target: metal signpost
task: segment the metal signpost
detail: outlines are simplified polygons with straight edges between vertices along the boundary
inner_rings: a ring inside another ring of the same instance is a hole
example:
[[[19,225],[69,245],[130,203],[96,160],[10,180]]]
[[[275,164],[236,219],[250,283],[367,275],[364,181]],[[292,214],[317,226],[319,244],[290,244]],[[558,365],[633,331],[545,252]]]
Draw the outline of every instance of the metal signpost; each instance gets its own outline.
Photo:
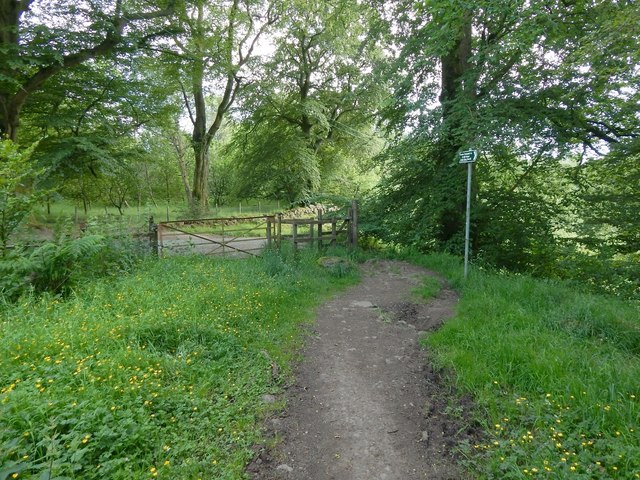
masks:
[[[470,217],[471,195],[472,171],[472,165],[476,160],[478,155],[476,150],[468,150],[459,152],[459,163],[463,164],[467,164],[468,171],[467,174],[467,187],[466,210],[465,246],[464,271],[464,277],[466,280],[468,273],[469,246],[470,240]]]

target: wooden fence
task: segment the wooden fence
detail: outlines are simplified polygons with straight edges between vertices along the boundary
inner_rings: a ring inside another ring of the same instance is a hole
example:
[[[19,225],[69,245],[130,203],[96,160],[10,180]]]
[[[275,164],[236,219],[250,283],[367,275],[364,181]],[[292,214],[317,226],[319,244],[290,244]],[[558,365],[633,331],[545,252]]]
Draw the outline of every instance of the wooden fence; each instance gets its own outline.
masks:
[[[315,218],[287,218],[282,214],[259,216],[180,220],[155,224],[151,218],[149,224],[151,250],[161,256],[190,253],[239,256],[258,255],[267,247],[279,247],[288,241],[295,248],[314,245],[318,247],[333,245],[344,245],[355,248],[358,243],[358,205],[354,200],[346,216],[337,216],[325,215],[320,211]]]

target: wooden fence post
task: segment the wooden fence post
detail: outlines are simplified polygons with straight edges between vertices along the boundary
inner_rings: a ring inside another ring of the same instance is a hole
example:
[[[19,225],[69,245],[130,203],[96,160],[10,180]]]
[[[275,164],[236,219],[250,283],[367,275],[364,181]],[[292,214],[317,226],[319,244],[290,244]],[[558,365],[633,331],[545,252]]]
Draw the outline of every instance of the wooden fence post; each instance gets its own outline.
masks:
[[[225,240],[224,221],[222,221],[221,224],[222,246],[222,253],[224,256],[225,252],[225,247],[226,243]]]
[[[351,245],[354,249],[358,247],[358,203],[355,199],[352,201],[351,214]]]
[[[272,245],[272,221],[274,217],[268,216],[266,218],[266,235],[267,245],[270,249]]]
[[[323,218],[322,209],[318,209],[318,231],[317,229],[318,236],[318,248],[322,248],[323,244],[322,240],[323,230]]]
[[[347,213],[348,226],[347,233],[347,245],[350,249],[351,248],[353,244],[353,211],[352,207],[349,207]]]
[[[282,221],[282,213],[278,213],[276,219],[276,237],[277,247],[279,248],[281,247],[282,235],[281,223]]]
[[[148,228],[149,236],[149,244],[152,255],[158,255],[158,226],[154,222],[154,217],[150,215],[149,220],[149,224]]]
[[[294,250],[297,250],[297,228],[298,224],[294,221],[292,225],[292,243],[293,241]]]
[[[331,236],[330,245],[331,245],[335,246],[337,242],[337,218],[333,217],[331,223]]]

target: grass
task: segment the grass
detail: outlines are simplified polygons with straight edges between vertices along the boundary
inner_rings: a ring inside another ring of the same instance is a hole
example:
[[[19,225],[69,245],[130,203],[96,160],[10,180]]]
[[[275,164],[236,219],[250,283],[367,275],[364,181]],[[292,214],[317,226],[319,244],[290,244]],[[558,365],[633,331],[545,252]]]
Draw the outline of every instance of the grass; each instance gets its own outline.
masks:
[[[427,343],[434,350],[439,366],[451,372],[459,389],[472,394],[478,404],[477,419],[484,429],[484,441],[463,448],[467,465],[478,479],[520,479],[529,478],[580,479],[640,479],[640,309],[638,304],[609,297],[583,293],[561,283],[534,279],[527,277],[472,271],[466,283],[461,277],[462,265],[458,259],[442,255],[426,257],[412,256],[414,260],[445,275],[462,293],[456,316],[428,338]]]
[[[415,289],[415,293],[426,300],[434,298],[439,293],[442,288],[442,284],[440,280],[433,276],[425,276],[422,280],[421,285]]]
[[[260,418],[275,406],[261,401],[263,394],[276,394],[288,374],[300,336],[299,325],[309,319],[312,308],[327,294],[355,281],[350,271],[318,268],[312,250],[303,250],[297,254],[268,251],[261,259],[227,260],[204,257],[175,257],[146,263],[132,275],[91,283],[65,302],[55,297],[30,298],[3,310],[0,327],[0,478],[164,479],[241,479],[255,443],[260,442]],[[464,282],[460,260],[444,255],[409,258],[444,275],[462,294],[455,318],[427,338],[440,367],[450,372],[460,391],[471,393],[477,402],[476,421],[484,431],[482,441],[461,447],[467,467],[477,479],[640,479],[640,312],[638,304],[580,292],[561,283],[473,270]],[[433,295],[438,285],[429,280],[421,288],[423,295]],[[274,361],[283,376],[273,379]]]
[[[193,215],[188,213],[188,206],[183,202],[174,201],[168,204],[161,202],[156,205],[150,204],[125,208],[122,217],[116,208],[106,205],[92,205],[85,214],[83,208],[65,200],[52,203],[49,215],[45,205],[41,205],[34,209],[29,222],[36,225],[49,224],[54,224],[61,218],[85,221],[89,218],[99,218],[104,217],[119,218],[123,217],[127,221],[133,223],[147,222],[150,216],[153,216],[156,222],[163,221],[173,221],[188,218],[193,218]],[[285,206],[276,201],[252,200],[245,202],[240,202],[218,207],[212,206],[210,211],[203,216],[207,217],[228,217],[266,214],[281,211]]]
[[[20,304],[3,309],[0,327],[0,478],[90,479],[242,479],[245,466],[252,455],[251,447],[260,440],[260,418],[274,406],[260,400],[265,393],[278,393],[289,371],[300,336],[299,325],[309,320],[314,306],[327,294],[354,282],[354,275],[336,275],[318,266],[311,250],[294,255],[269,252],[261,259],[223,260],[199,256],[149,261],[133,274],[114,280],[95,281],[64,302],[58,298],[24,299]],[[274,379],[273,361],[279,366],[280,376]]]

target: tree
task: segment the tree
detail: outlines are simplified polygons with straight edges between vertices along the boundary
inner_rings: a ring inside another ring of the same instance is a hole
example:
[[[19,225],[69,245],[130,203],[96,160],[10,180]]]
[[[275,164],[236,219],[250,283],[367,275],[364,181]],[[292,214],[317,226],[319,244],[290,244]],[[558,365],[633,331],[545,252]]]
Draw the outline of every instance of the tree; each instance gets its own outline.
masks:
[[[634,32],[640,18],[640,7],[633,2],[577,1],[514,1],[446,2],[431,0],[420,2],[397,2],[391,13],[401,50],[391,74],[401,77],[396,89],[396,102],[386,110],[385,123],[398,134],[398,140],[385,157],[388,181],[382,186],[382,203],[391,198],[411,204],[413,224],[422,224],[420,230],[426,234],[423,245],[459,251],[463,220],[464,177],[461,169],[456,167],[456,153],[461,147],[476,146],[484,155],[480,161],[494,163],[497,168],[503,161],[521,163],[519,170],[528,182],[530,171],[575,155],[585,158],[601,155],[611,148],[627,149],[636,144],[638,125],[637,111],[640,56],[640,39]],[[424,162],[420,167],[421,176],[408,172],[408,164]],[[419,184],[428,194],[412,197]],[[516,179],[514,192],[527,185]]]
[[[347,0],[329,3],[312,0],[289,2],[279,26],[274,57],[264,68],[263,80],[257,84],[242,106],[248,115],[234,137],[236,160],[242,168],[239,189],[240,195],[267,194],[290,201],[329,186],[326,181],[341,168],[355,170],[354,165],[362,165],[366,157],[378,146],[374,123],[374,115],[384,95],[384,85],[377,85],[371,73],[375,59],[381,56],[378,34],[370,28],[377,18],[376,12],[366,5]],[[352,184],[351,195],[358,187]]]
[[[107,57],[118,51],[129,52],[137,50],[159,36],[168,34],[164,19],[172,14],[176,0],[166,0],[155,2],[158,6],[144,8],[137,2],[124,0],[108,1],[95,1],[85,6],[66,0],[45,3],[37,0],[6,0],[0,3],[0,136],[5,136],[15,141],[18,137],[22,109],[29,98],[44,87],[45,82],[62,71],[67,71],[95,58]]]
[[[186,86],[180,81],[182,93],[192,126],[191,143],[195,159],[195,163],[191,195],[193,202],[206,210],[208,203],[210,161],[209,152],[212,141],[222,125],[223,120],[250,79],[256,45],[267,30],[276,20],[277,16],[274,4],[248,0],[233,0],[213,3],[202,0],[193,0],[187,4],[180,17],[180,26],[184,33],[172,39],[176,51],[167,46],[167,57],[179,61],[173,72],[179,79],[185,77],[189,82]],[[213,109],[213,119],[209,121],[209,107],[206,101],[214,96],[207,93],[212,90],[216,93],[217,104]]]
[[[640,207],[640,153],[632,154],[614,152],[604,158],[588,162],[581,167],[577,181],[578,188],[577,201],[574,206],[581,221],[575,228],[579,234],[578,241],[592,252],[627,255],[640,253],[640,230],[638,226],[637,214]]]
[[[96,59],[90,60],[72,70],[59,73],[56,80],[31,96],[28,107],[22,116],[21,140],[28,143],[40,141],[32,157],[36,164],[47,168],[50,173],[47,179],[50,188],[62,187],[62,191],[81,201],[86,215],[90,203],[101,198],[96,187],[102,186],[105,177],[115,170],[123,168],[123,162],[131,162],[131,167],[142,180],[137,185],[143,185],[148,176],[142,177],[147,170],[148,161],[140,161],[140,141],[148,130],[174,116],[177,110],[164,86],[155,80],[149,67],[133,55],[116,63],[107,59]],[[141,202],[141,196],[138,188],[138,197]]]

